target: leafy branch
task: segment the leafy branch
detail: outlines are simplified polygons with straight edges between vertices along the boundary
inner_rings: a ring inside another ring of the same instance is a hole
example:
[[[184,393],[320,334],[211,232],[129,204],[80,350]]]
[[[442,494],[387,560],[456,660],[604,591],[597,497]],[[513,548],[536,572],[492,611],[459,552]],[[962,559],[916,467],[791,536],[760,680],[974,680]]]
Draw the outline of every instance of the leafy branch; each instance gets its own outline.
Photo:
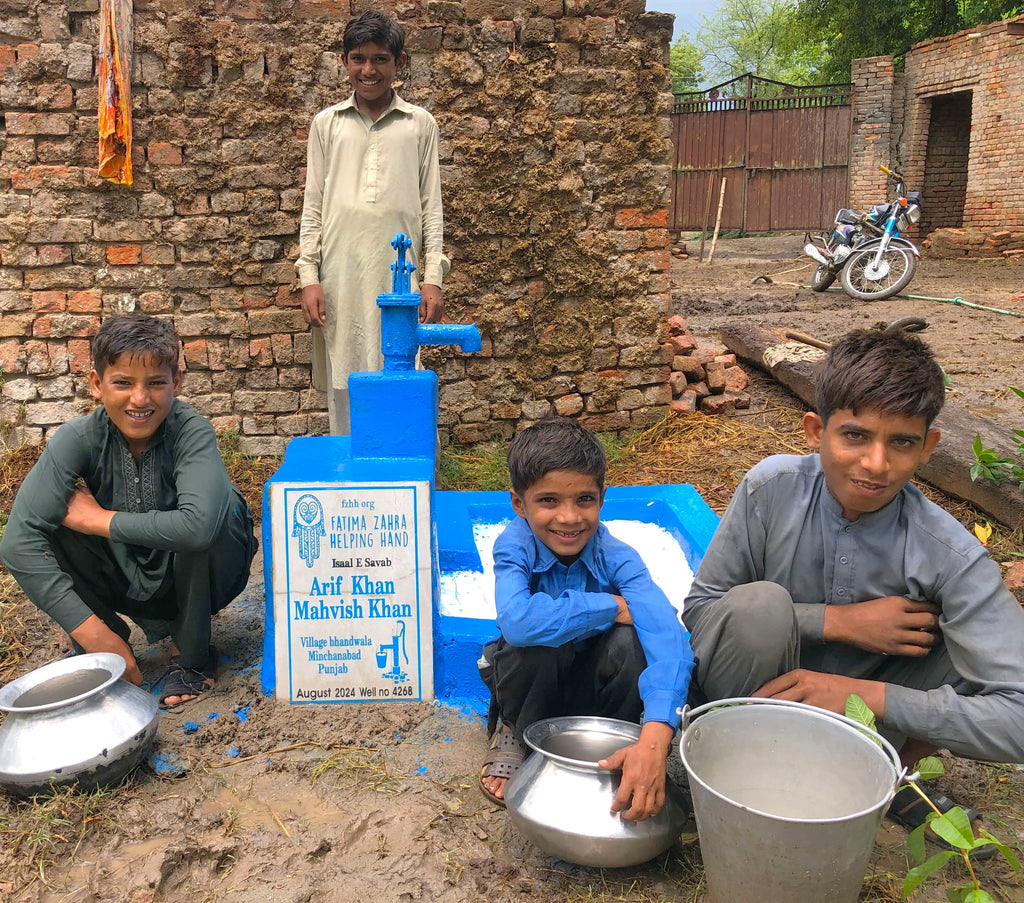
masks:
[[[970,467],[970,475],[972,482],[982,477],[997,486],[1009,479],[1017,482],[1019,490],[1024,491],[1024,467],[1010,457],[999,453],[994,449],[985,447],[978,433],[972,446],[976,462]],[[1024,429],[1013,429],[1012,433],[1015,438],[1017,457],[1024,459]],[[1024,400],[1024,390],[1012,386],[1008,388],[1020,398]]]
[[[915,781],[907,781],[908,785],[922,798],[933,811],[929,813],[924,823],[909,833],[907,840],[908,851],[918,865],[910,869],[905,877],[902,894],[907,898],[930,876],[944,867],[949,860],[960,856],[966,866],[971,881],[947,888],[946,893],[950,903],[995,903],[994,898],[981,887],[970,858],[971,851],[986,846],[994,846],[1015,871],[1021,871],[1021,864],[1015,852],[984,828],[980,829],[980,836],[976,836],[966,811],[957,805],[943,814]],[[845,715],[872,731],[876,731],[875,715],[859,696],[852,695],[846,700]],[[924,758],[916,763],[915,769],[919,774],[918,780],[931,780],[945,773],[941,760],[934,756]],[[925,848],[925,835],[929,829],[953,848],[928,857]]]

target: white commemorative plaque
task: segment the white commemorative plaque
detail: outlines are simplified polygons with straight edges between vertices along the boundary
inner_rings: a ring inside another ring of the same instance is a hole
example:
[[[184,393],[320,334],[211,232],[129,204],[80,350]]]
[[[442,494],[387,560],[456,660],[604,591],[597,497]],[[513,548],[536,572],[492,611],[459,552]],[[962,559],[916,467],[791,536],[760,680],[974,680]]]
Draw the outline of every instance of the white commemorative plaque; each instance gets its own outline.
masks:
[[[276,668],[276,697],[291,704],[428,700],[433,698],[432,615],[429,490],[428,482],[378,484],[333,483],[329,484],[272,483],[270,490],[273,554],[273,598]]]

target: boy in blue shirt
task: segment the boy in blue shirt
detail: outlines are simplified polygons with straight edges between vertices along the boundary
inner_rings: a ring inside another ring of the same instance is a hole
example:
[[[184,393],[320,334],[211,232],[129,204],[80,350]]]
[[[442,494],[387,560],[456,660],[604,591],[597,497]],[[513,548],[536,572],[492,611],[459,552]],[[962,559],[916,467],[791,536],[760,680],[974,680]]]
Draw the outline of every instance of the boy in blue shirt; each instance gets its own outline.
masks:
[[[571,715],[596,715],[643,723],[639,740],[600,762],[602,768],[623,770],[620,787],[611,809],[635,821],[658,814],[665,802],[665,760],[679,720],[676,710],[685,703],[693,660],[686,634],[665,594],[654,584],[640,556],[628,545],[614,538],[598,520],[604,495],[605,453],[599,442],[575,421],[561,418],[542,421],[517,434],[508,450],[512,506],[518,515],[494,544],[495,599],[500,638],[485,648],[481,673],[492,694],[489,718],[490,748],[480,774],[481,789],[493,802],[503,804],[505,786],[524,759],[523,729],[543,718]]]

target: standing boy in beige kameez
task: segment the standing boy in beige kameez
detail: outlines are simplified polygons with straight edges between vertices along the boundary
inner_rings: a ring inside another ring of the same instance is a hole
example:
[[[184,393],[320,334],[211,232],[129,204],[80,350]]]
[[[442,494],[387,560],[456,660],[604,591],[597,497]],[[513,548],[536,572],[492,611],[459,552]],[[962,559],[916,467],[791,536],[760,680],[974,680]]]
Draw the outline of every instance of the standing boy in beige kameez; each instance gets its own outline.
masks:
[[[443,221],[438,154],[439,130],[432,114],[401,99],[391,87],[398,69],[405,65],[404,31],[398,23],[382,12],[372,11],[347,22],[343,40],[343,57],[354,91],[348,99],[318,113],[312,121],[308,142],[307,170],[297,270],[302,288],[302,309],[308,323],[324,330],[331,434],[349,434],[348,373],[380,369],[381,363],[378,294],[390,290],[393,252],[390,243],[397,232],[404,232],[412,241],[411,259],[421,267],[412,277],[422,296],[421,321],[437,323],[443,312],[442,278],[449,265],[442,252]]]

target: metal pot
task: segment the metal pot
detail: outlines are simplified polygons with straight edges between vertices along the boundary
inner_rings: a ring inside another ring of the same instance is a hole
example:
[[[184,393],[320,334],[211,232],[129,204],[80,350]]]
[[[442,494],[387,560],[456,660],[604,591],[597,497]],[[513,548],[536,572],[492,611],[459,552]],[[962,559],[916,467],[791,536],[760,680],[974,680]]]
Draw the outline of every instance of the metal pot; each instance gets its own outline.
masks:
[[[157,698],[120,678],[126,669],[125,660],[113,653],[89,653],[54,662],[32,671],[0,689],[0,709],[8,714],[0,728],[0,787],[25,798],[57,786],[78,782],[82,787],[94,787],[119,781],[140,762],[155,737],[158,718]]]
[[[507,809],[517,830],[547,854],[575,864],[599,867],[624,867],[646,862],[668,849],[678,838],[687,816],[687,805],[677,787],[668,780],[666,805],[657,816],[635,823],[609,811],[618,789],[622,773],[600,769],[596,763],[639,738],[640,726],[614,719],[588,716],[549,718],[532,724],[524,731],[524,740],[534,751],[507,784],[505,795]]]

